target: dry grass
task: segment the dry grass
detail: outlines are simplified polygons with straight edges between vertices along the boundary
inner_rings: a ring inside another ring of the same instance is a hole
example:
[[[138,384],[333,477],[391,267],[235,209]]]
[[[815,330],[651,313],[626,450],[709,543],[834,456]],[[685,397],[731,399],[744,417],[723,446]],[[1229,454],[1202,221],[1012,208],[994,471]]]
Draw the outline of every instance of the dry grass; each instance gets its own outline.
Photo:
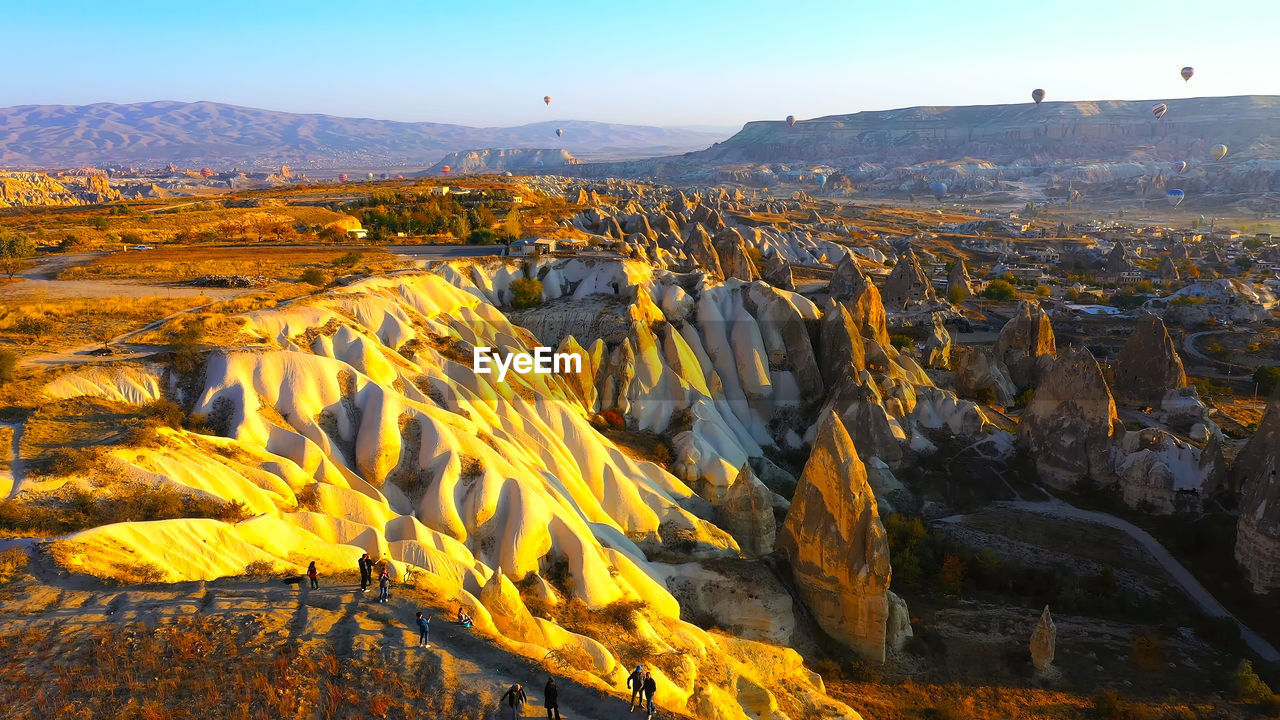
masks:
[[[12,443],[14,432],[13,428],[8,426],[0,427],[0,470],[8,470],[12,459]]]
[[[18,548],[11,548],[0,553],[0,583],[7,583],[24,575],[28,564],[28,555],[25,550]]]
[[[98,258],[86,265],[69,268],[58,276],[63,280],[86,279],[144,279],[161,281],[180,282],[208,275],[230,275],[259,276],[276,280],[296,280],[307,268],[333,268],[333,261],[351,251],[350,247],[318,246],[242,246],[172,245],[151,250],[115,253]],[[362,272],[382,271],[404,266],[403,262],[391,254],[377,248],[356,248],[363,258],[353,271]]]
[[[22,347],[25,352],[45,352],[103,342],[167,316],[205,302],[201,297],[111,297],[46,299],[37,297],[5,301],[0,307],[0,339],[10,341]]]
[[[827,689],[832,696],[848,704],[867,718],[878,720],[927,720],[961,718],[968,720],[1091,720],[1096,717],[1093,700],[1087,696],[1053,690],[984,686],[942,685],[907,683],[853,683],[827,679]],[[1177,706],[1150,705],[1153,719],[1179,716],[1160,711]],[[1193,712],[1191,718],[1210,716]]]
[[[0,534],[5,536],[48,537],[119,522],[138,522],[182,518],[212,518],[235,523],[249,516],[244,506],[237,502],[228,502],[203,495],[183,494],[171,487],[164,486],[128,485],[105,492],[77,486],[56,496],[10,498],[0,501]]]
[[[249,626],[230,618],[199,616],[178,618],[154,627],[143,624],[101,625],[69,635],[55,624],[32,624],[0,634],[0,670],[7,682],[0,684],[0,704],[7,718],[126,718],[180,720],[215,716],[234,720],[281,719],[385,718],[398,720],[421,717],[479,720],[492,712],[480,694],[458,688],[458,682],[444,671],[439,660],[428,656],[410,664],[377,650],[340,657],[330,647],[300,648],[281,636],[244,646]]]

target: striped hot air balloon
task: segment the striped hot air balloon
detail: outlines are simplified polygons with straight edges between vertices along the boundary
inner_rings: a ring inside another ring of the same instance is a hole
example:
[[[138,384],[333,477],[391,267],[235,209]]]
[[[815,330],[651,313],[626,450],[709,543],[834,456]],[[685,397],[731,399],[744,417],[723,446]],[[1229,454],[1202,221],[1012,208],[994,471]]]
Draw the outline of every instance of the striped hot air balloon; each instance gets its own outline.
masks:
[[[1153,115],[1158,119],[1163,118],[1168,111],[1168,107],[1165,103],[1161,103],[1153,106],[1152,111]]]
[[[1181,204],[1185,197],[1184,191],[1180,189],[1171,189],[1166,192],[1166,198],[1171,206],[1176,207]]]
[[[1194,68],[1190,66],[1184,66],[1180,72],[1181,76],[1185,81],[1189,81],[1194,74]]]

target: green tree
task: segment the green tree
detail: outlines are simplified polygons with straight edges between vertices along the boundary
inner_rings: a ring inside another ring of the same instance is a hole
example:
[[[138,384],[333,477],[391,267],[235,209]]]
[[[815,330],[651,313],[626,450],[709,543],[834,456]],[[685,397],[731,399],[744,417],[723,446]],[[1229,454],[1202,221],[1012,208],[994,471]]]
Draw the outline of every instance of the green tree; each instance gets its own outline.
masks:
[[[1257,674],[1250,660],[1242,660],[1237,668],[1233,679],[1237,695],[1240,699],[1250,701],[1259,701],[1269,698],[1272,694],[1271,689]]]
[[[7,232],[0,235],[0,271],[5,272],[10,279],[22,268],[26,259],[34,255],[36,250],[34,242],[29,235],[19,232]]]
[[[983,291],[983,296],[989,299],[996,300],[1009,300],[1016,297],[1016,291],[1012,285],[1007,281],[1002,279],[998,279],[991,282]]]
[[[531,278],[519,278],[511,283],[512,299],[512,307],[518,309],[530,308],[541,304],[543,299],[543,285],[539,280]]]
[[[518,209],[512,208],[508,213],[503,223],[503,232],[515,239],[519,239],[522,235],[521,217]]]
[[[1270,395],[1280,383],[1280,366],[1264,366],[1257,367],[1252,377],[1257,385],[1258,392],[1266,396]]]

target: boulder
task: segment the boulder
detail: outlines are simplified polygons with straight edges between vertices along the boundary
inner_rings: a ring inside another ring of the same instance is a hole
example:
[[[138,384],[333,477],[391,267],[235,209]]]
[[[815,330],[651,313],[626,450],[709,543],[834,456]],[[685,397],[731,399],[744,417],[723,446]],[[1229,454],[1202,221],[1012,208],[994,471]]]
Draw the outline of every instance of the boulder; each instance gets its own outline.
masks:
[[[791,643],[796,624],[792,596],[763,562],[735,560],[674,565],[653,564],[667,588],[679,603],[682,616],[701,616],[715,625],[745,639],[786,646]]]
[[[1265,593],[1280,589],[1280,387],[1272,395],[1259,428],[1237,456],[1232,467],[1232,479],[1241,489],[1235,556],[1249,580],[1255,593]]]
[[[883,301],[885,307],[896,311],[904,309],[908,304],[937,300],[929,278],[920,265],[918,258],[912,249],[908,248],[898,259],[884,286]]]
[[[773,508],[773,494],[754,474],[748,465],[743,465],[734,481],[715,508],[715,524],[733,536],[744,553],[750,555],[764,555],[772,552],[775,540],[776,530]]]
[[[776,545],[789,557],[797,591],[820,627],[835,639],[875,662],[884,662],[889,610],[888,590],[891,572],[888,541],[864,467],[843,424],[835,414],[828,411],[820,422],[812,451],[798,482],[797,489]]]
[[[996,358],[1005,366],[1015,386],[1019,392],[1036,384],[1046,361],[1056,355],[1056,341],[1049,317],[1038,303],[1022,300],[1014,317],[1007,322],[999,334],[996,344]]]
[[[890,591],[888,595],[888,615],[886,635],[886,647],[895,651],[902,649],[906,643],[913,635],[908,606],[900,596]]]
[[[1030,652],[1033,664],[1038,674],[1045,674],[1049,672],[1054,657],[1056,641],[1056,627],[1052,619],[1048,606],[1046,605],[1030,639]]]
[[[1071,349],[1050,363],[1017,427],[1017,440],[1035,462],[1040,479],[1052,488],[1066,490],[1085,477],[1104,484],[1112,480],[1113,450],[1124,434],[1124,429],[1117,416],[1115,405],[1098,363],[1087,349]]]
[[[1182,362],[1162,320],[1154,314],[1144,313],[1138,321],[1112,366],[1114,377],[1113,387],[1116,401],[1121,404],[1136,407],[1159,407],[1167,393],[1187,385],[1187,381]]]
[[[1006,407],[1014,404],[1017,390],[1004,367],[999,363],[990,350],[984,346],[973,346],[957,353],[954,380],[957,393],[965,397]]]

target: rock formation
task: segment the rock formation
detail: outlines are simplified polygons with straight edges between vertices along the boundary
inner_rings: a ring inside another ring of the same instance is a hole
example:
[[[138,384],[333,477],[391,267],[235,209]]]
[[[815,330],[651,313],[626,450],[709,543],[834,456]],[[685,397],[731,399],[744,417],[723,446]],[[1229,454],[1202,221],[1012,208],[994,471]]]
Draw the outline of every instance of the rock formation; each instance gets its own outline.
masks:
[[[748,465],[743,465],[736,479],[715,508],[715,520],[717,525],[734,537],[742,551],[749,555],[765,555],[773,550],[776,532],[773,508],[773,494],[754,474]]]
[[[833,274],[828,291],[832,299],[845,305],[863,336],[874,340],[883,347],[890,345],[884,305],[878,289],[866,276],[853,258],[853,254],[848,254],[838,264]]]
[[[684,251],[695,263],[713,277],[724,278],[718,255],[706,230],[701,224],[694,223],[688,226],[685,232]]]
[[[824,316],[821,322],[818,365],[825,383],[828,387],[834,386],[847,376],[857,377],[859,372],[866,368],[865,348],[862,337],[849,312],[844,306],[830,302],[824,310]]]
[[[1113,449],[1125,432],[1117,416],[1116,407],[1097,362],[1087,348],[1067,351],[1050,363],[1017,427],[1017,439],[1035,461],[1041,480],[1054,489],[1067,489],[1084,477],[1103,483],[1111,479]]]
[[[954,302],[963,302],[974,295],[970,277],[963,258],[956,260],[949,275],[947,285],[947,300]]]
[[[1233,480],[1239,484],[1241,494],[1235,553],[1236,560],[1243,568],[1255,592],[1264,593],[1280,589],[1280,387],[1273,393],[1259,428],[1236,458],[1232,467]]]
[[[950,367],[950,363],[952,348],[952,339],[950,334],[943,325],[939,314],[934,314],[930,332],[926,339],[923,357],[925,367],[933,369],[946,369]]]
[[[1056,627],[1052,619],[1048,605],[1046,605],[1031,636],[1029,645],[1033,665],[1039,674],[1045,674],[1049,672],[1054,657],[1056,640]]]
[[[1167,283],[1177,283],[1180,279],[1180,274],[1173,261],[1169,255],[1162,258],[1156,272],[1157,278],[1161,281]]]
[[[780,253],[771,253],[764,258],[761,273],[762,279],[777,288],[791,291],[795,289],[791,266]]]
[[[1116,401],[1121,404],[1140,407],[1159,407],[1167,392],[1185,386],[1187,381],[1181,360],[1162,320],[1157,315],[1146,313],[1139,319],[1113,365],[1114,378],[1113,387]]]
[[[1038,303],[1024,301],[1019,304],[1017,312],[1002,329],[996,343],[996,357],[1007,369],[1010,377],[1019,392],[1036,384],[1043,364],[1056,355],[1056,342],[1050,319]]]
[[[965,397],[995,404],[1004,407],[1012,406],[1018,392],[1004,367],[997,361],[990,349],[984,346],[974,346],[957,351],[954,381],[957,393]]]
[[[726,227],[718,231],[713,239],[713,246],[719,258],[721,270],[725,278],[735,278],[748,282],[757,279],[757,273],[751,261],[746,254],[746,245],[740,233],[735,229]]]
[[[920,264],[918,258],[912,249],[908,248],[906,252],[899,257],[895,266],[885,283],[883,297],[884,307],[895,310],[903,310],[908,304],[935,300],[936,297],[929,279]]]
[[[821,420],[812,451],[801,476],[777,544],[789,557],[798,592],[818,623],[829,635],[873,661],[884,661],[889,605],[888,590],[891,574],[888,542],[864,467],[842,422],[830,411]]]

